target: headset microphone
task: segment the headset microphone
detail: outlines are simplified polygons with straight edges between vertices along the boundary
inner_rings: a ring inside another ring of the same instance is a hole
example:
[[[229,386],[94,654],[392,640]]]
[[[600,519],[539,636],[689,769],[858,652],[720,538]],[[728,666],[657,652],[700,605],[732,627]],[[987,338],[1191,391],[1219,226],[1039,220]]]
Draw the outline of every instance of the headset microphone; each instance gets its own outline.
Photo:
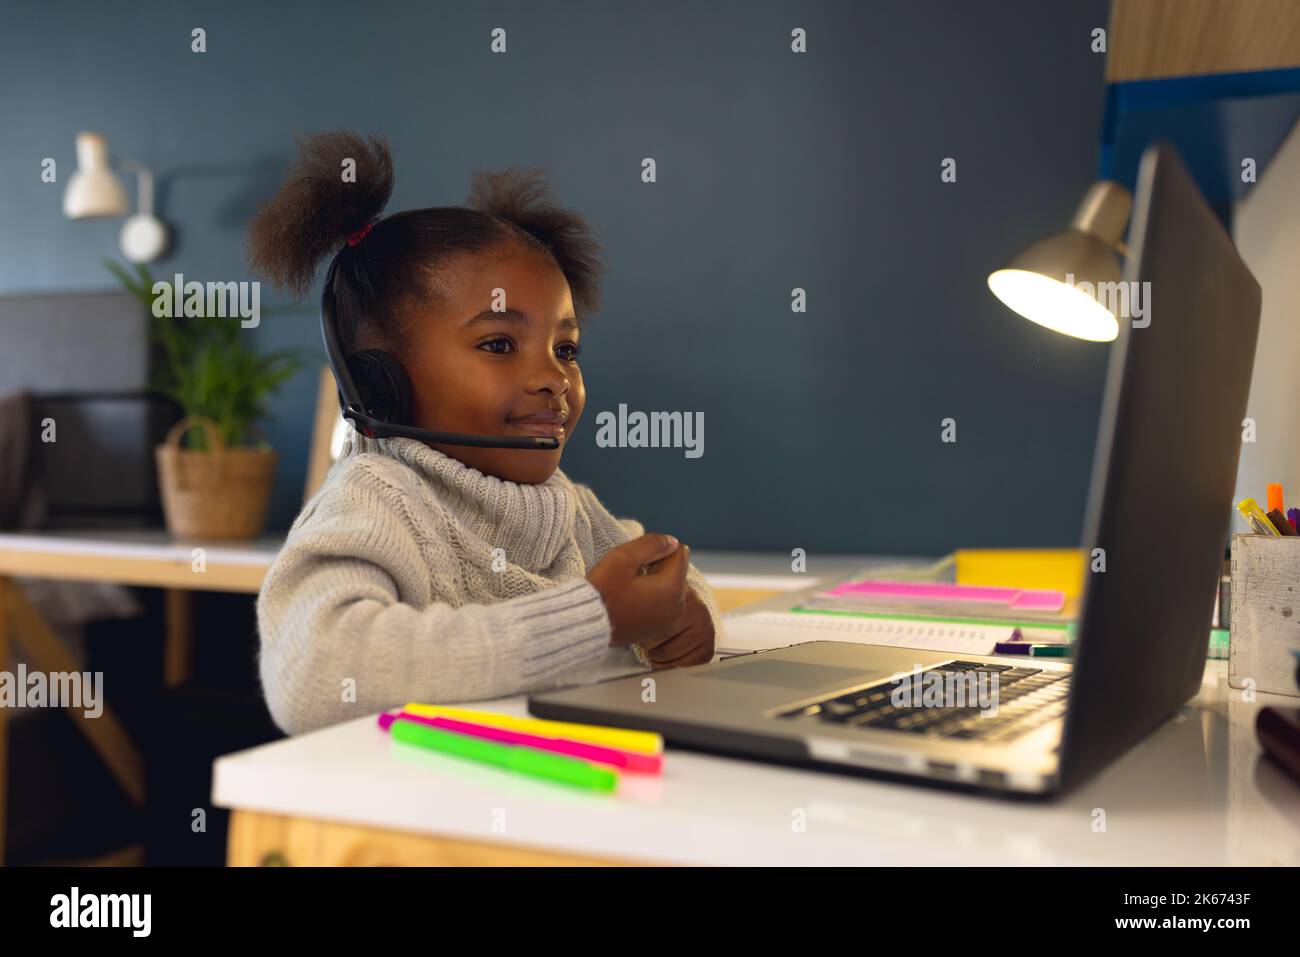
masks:
[[[334,287],[338,258],[336,254],[327,272],[321,302],[322,331],[328,360],[339,389],[340,404],[344,418],[350,420],[361,434],[371,438],[390,437],[409,437],[435,443],[492,448],[535,449],[556,449],[559,445],[559,438],[544,436],[495,436],[440,432],[415,427],[409,424],[412,389],[405,368],[392,354],[380,349],[367,349],[345,357],[339,342],[336,324],[336,298]]]

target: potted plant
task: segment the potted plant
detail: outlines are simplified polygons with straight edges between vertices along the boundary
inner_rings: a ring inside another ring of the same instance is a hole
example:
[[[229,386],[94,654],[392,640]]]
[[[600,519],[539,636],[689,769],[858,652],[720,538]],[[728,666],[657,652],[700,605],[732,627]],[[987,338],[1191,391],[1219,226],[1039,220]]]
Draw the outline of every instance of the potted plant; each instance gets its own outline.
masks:
[[[181,538],[250,539],[262,532],[278,459],[256,423],[268,419],[266,403],[305,362],[300,349],[282,349],[261,353],[251,347],[238,319],[155,316],[154,278],[146,266],[136,265],[134,273],[107,259],[104,265],[151,314],[151,339],[158,354],[151,386],[172,399],[183,413],[155,454],[164,515],[169,532]]]

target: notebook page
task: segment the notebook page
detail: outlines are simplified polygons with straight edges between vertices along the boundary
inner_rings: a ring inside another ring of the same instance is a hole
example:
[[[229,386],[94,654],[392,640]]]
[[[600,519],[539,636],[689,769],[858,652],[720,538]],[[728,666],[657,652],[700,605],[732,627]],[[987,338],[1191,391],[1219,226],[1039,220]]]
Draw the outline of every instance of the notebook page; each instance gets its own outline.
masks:
[[[1014,627],[886,619],[856,618],[775,611],[759,611],[725,618],[724,638],[718,644],[718,651],[758,651],[818,640],[829,640],[930,650],[956,654],[991,655],[997,642],[1011,640]]]

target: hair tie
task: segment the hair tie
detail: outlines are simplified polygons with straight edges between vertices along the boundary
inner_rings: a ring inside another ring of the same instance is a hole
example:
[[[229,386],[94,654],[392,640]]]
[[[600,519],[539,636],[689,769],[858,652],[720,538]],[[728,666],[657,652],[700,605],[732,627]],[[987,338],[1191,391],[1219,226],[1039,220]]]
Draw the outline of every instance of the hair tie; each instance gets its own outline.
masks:
[[[372,223],[367,223],[359,229],[347,235],[346,242],[348,246],[355,246],[368,234],[372,227]]]

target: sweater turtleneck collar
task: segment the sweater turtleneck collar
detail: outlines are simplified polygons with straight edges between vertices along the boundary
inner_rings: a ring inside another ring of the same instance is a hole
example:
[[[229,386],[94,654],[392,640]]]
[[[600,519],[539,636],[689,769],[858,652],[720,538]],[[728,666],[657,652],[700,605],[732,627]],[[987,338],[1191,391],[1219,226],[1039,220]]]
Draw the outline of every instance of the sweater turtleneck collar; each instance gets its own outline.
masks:
[[[367,438],[349,426],[341,457],[364,452],[382,453],[401,462],[420,474],[455,518],[489,548],[503,548],[507,562],[537,573],[552,567],[562,547],[574,534],[577,495],[568,477],[558,468],[547,480],[539,484],[518,483],[488,475],[416,439],[401,437]]]

